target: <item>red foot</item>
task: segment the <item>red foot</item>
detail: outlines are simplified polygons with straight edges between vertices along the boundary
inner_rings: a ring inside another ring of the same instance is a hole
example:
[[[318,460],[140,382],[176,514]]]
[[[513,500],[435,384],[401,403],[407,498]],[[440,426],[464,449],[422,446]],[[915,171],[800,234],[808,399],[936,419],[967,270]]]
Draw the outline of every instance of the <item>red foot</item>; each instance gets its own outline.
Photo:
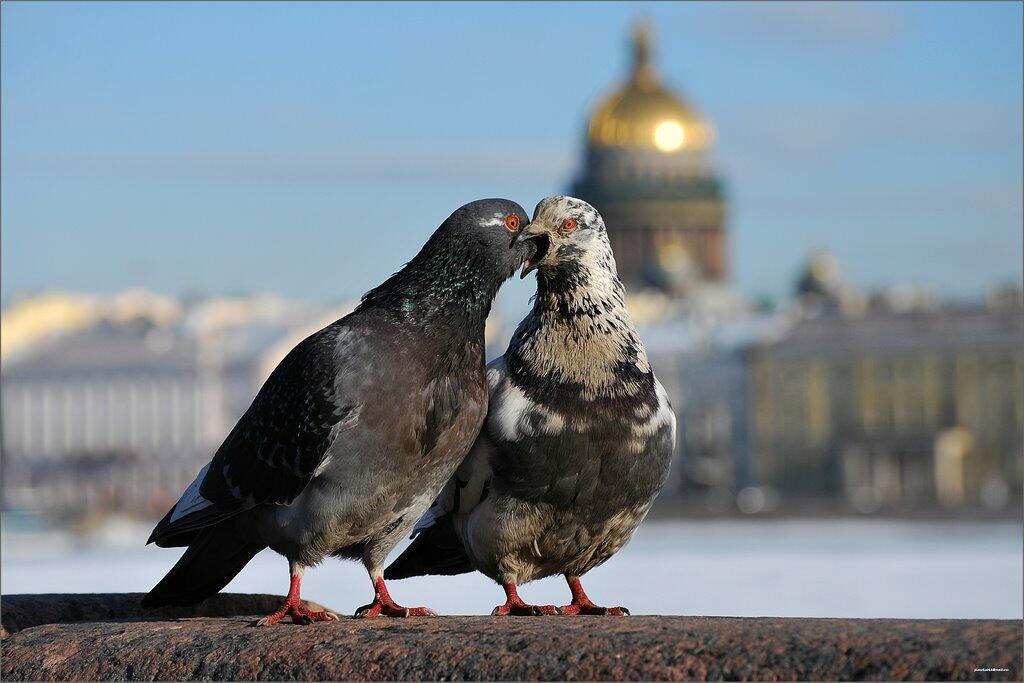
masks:
[[[575,602],[562,606],[558,608],[559,614],[566,615],[607,615],[626,616],[630,615],[629,610],[623,607],[604,607],[595,605],[589,601],[585,603],[581,602]]]
[[[279,610],[257,621],[254,626],[269,626],[275,624],[286,616],[290,616],[293,623],[298,624],[307,624],[317,621],[338,621],[340,616],[330,611],[316,611],[306,608],[299,597],[301,577],[296,575],[291,577],[291,584],[288,596]]]
[[[358,618],[372,618],[380,616],[388,617],[437,616],[436,612],[426,607],[407,608],[395,603],[389,594],[382,577],[375,580],[375,600],[371,603],[357,609],[354,616]]]
[[[286,616],[290,616],[293,623],[298,624],[309,624],[315,621],[339,621],[339,615],[329,611],[315,611],[307,608],[299,602],[297,604],[286,601],[282,608],[276,612],[263,618],[256,622],[256,626],[269,626],[274,624]]]
[[[502,605],[497,606],[492,612],[492,616],[536,616],[553,615],[558,614],[558,609],[552,605],[533,605],[526,603],[518,596],[516,583],[505,583],[504,588],[506,595],[506,602]]]
[[[596,605],[586,595],[578,578],[567,578],[572,595],[572,602],[557,609],[560,615],[604,615],[627,616],[631,613],[625,607],[604,607]]]

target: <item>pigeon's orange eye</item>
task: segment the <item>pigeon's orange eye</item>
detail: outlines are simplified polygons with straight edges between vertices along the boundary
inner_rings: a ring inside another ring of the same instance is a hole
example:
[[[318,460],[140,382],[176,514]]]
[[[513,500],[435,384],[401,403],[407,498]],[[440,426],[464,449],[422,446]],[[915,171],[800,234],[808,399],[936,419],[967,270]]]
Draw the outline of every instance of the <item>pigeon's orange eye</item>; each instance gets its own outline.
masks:
[[[573,218],[567,218],[563,223],[561,229],[562,233],[569,233],[574,231],[577,227],[577,220]]]
[[[505,217],[505,225],[508,230],[514,232],[519,230],[520,224],[520,220],[517,215],[511,214]]]

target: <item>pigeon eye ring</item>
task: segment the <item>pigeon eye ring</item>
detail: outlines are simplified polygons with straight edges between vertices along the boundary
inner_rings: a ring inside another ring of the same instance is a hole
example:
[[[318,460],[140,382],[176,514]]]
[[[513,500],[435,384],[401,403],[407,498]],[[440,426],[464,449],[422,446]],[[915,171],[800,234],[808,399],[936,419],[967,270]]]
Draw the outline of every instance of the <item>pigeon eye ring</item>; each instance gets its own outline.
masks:
[[[561,232],[566,233],[570,233],[576,230],[578,224],[576,218],[567,218],[563,223],[561,228]]]
[[[520,220],[518,216],[514,214],[509,214],[511,215],[506,216],[504,223],[507,229],[512,232],[517,232],[520,227]]]

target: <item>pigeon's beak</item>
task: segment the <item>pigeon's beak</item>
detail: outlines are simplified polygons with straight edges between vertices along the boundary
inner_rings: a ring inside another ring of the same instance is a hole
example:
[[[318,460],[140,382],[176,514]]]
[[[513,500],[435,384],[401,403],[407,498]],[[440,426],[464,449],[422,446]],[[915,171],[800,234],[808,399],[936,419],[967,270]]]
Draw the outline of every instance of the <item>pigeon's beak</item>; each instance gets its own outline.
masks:
[[[528,274],[537,268],[547,255],[550,247],[550,239],[546,232],[535,223],[531,223],[522,228],[514,237],[510,246],[514,247],[520,244],[526,244],[527,254],[523,262],[523,267],[520,274],[521,279],[525,278]]]

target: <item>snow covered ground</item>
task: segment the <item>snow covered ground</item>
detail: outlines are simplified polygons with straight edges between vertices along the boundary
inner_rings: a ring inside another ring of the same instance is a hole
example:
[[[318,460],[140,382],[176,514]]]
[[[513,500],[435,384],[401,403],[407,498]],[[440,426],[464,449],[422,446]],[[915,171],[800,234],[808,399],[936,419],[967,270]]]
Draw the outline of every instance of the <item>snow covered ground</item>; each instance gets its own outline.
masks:
[[[1022,526],[1015,522],[942,523],[860,520],[818,521],[711,521],[647,523],[624,551],[586,577],[584,585],[596,603],[626,605],[636,614],[759,616],[955,618],[1022,618]],[[118,522],[86,538],[59,533],[19,533],[4,529],[0,567],[3,593],[147,591],[171,566],[181,551],[142,546],[149,527]],[[427,604],[442,614],[483,614],[503,600],[499,588],[481,575],[469,574],[455,577],[427,577],[391,583],[393,597],[407,605]],[[332,559],[307,573],[302,595],[349,614],[372,597],[369,582],[360,564]],[[268,550],[256,557],[228,587],[226,591],[280,593],[287,591],[286,561]],[[523,597],[539,603],[565,603],[568,592],[560,579],[553,578],[526,585]]]

